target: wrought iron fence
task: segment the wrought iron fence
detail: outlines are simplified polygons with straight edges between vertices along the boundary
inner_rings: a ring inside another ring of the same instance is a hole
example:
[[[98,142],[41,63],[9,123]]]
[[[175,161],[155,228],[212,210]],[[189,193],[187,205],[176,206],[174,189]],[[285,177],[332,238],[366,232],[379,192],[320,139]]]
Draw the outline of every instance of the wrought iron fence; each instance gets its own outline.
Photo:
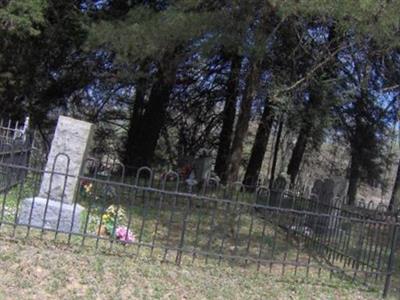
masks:
[[[70,204],[59,198],[56,222],[50,227],[46,213],[50,214],[50,196],[44,199],[44,210],[41,222],[34,221],[37,216],[34,210],[40,200],[38,196],[43,176],[50,175],[53,180],[57,177],[63,178],[64,187],[72,178],[67,169],[62,173],[24,165],[0,162],[6,176],[1,179],[7,185],[1,197],[0,223],[6,234],[29,236],[62,241],[72,246],[92,247],[108,251],[122,251],[128,255],[145,255],[180,264],[200,262],[211,263],[228,263],[244,266],[252,266],[261,271],[301,273],[305,274],[327,272],[332,275],[345,277],[368,285],[382,288],[385,297],[390,291],[400,293],[390,286],[392,282],[399,286],[399,263],[396,256],[399,252],[397,238],[400,224],[395,213],[388,213],[382,205],[365,213],[345,207],[338,202],[331,204],[324,203],[315,197],[307,198],[296,192],[273,190],[262,187],[247,188],[240,184],[223,187],[217,180],[210,178],[195,189],[183,181],[177,172],[167,172],[158,176],[149,168],[140,168],[133,177],[126,176],[122,166],[111,165],[108,169],[100,166],[93,160],[88,160],[78,180],[78,189],[74,203]],[[72,211],[69,229],[61,226],[63,215],[68,206]],[[32,205],[28,211],[28,222],[21,222],[25,199],[32,199]],[[15,185],[11,185],[13,174],[21,172],[26,175]],[[78,218],[76,212],[80,206],[84,208]]]
[[[33,143],[33,138],[31,133],[28,129],[29,118],[27,118],[23,124],[16,122],[0,120],[0,162],[4,164],[8,164],[22,166],[26,166],[28,165]],[[0,167],[0,192],[7,188],[12,187],[24,178],[26,172],[19,170],[14,170],[1,166]]]

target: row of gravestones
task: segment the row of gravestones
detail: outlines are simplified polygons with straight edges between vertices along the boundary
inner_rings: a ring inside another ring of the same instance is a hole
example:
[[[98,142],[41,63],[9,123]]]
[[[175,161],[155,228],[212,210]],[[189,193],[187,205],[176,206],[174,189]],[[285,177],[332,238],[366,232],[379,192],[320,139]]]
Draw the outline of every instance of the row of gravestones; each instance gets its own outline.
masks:
[[[301,195],[304,197],[324,204],[328,206],[340,205],[341,202],[337,200],[343,200],[346,194],[347,188],[347,182],[345,178],[341,177],[332,177],[324,180],[318,179],[314,182],[313,186],[305,189],[305,192]],[[273,200],[270,200],[275,204],[281,203],[284,207],[293,207],[288,203],[282,203],[282,199],[284,194],[287,189],[288,181],[284,175],[279,175],[272,186],[272,191],[276,193]]]
[[[92,137],[93,125],[89,123],[61,116],[58,121],[46,167],[46,171],[43,175],[40,191],[38,197],[28,198],[23,200],[19,218],[19,224],[31,225],[68,232],[78,232],[80,227],[80,215],[84,208],[74,202],[78,187],[78,177],[82,169],[87,153],[89,144]],[[346,182],[342,177],[324,180],[317,180],[312,188],[310,198],[315,197],[322,206],[317,207],[317,212],[333,214],[331,211],[327,211],[321,208],[337,205],[336,199],[344,197],[346,187]],[[285,177],[281,176],[276,179],[269,198],[269,205],[273,206],[292,207],[294,198],[283,196],[287,183]],[[203,156],[196,164],[196,177],[201,180],[205,178],[210,166],[210,160]],[[332,221],[328,221],[326,225],[331,226]],[[67,168],[69,176],[61,175],[66,173]]]
[[[310,212],[312,213],[304,213],[304,218],[296,218],[303,220],[302,224],[298,224],[294,226],[301,227],[296,229],[299,230],[309,232],[313,230],[319,233],[325,233],[334,229],[338,226],[338,216],[346,195],[347,187],[347,182],[345,178],[339,177],[335,177],[323,180],[319,179],[315,181],[312,187],[307,190],[301,197],[287,191],[288,181],[284,175],[279,175],[275,181],[269,195],[260,199],[259,204],[267,205],[275,207],[285,208],[289,208],[297,210]],[[285,225],[293,227],[289,219],[287,221]]]

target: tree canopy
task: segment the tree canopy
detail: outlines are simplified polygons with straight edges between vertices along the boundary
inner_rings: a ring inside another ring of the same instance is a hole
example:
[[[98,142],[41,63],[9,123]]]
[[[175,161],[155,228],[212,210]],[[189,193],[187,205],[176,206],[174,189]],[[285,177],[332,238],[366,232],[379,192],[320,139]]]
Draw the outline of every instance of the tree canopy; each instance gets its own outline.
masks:
[[[52,125],[57,115],[66,114],[89,120],[97,124],[96,155],[113,155],[132,171],[141,166],[180,167],[206,152],[213,158],[215,172],[223,183],[242,181],[249,186],[259,183],[271,186],[279,173],[287,173],[293,188],[297,188],[307,181],[321,176],[338,175],[346,177],[349,183],[348,202],[353,205],[360,196],[359,188],[380,186],[384,194],[394,185],[393,195],[400,194],[400,172],[397,178],[394,157],[399,155],[396,143],[399,83],[400,1],[343,0],[337,1],[315,0],[284,1],[270,0],[179,0],[175,1],[155,0],[95,0],[91,1],[16,0],[0,2],[0,89],[1,115],[18,119],[29,114],[35,127],[44,134]],[[400,202],[399,197],[385,196],[387,201]],[[340,163],[335,157],[342,152]]]

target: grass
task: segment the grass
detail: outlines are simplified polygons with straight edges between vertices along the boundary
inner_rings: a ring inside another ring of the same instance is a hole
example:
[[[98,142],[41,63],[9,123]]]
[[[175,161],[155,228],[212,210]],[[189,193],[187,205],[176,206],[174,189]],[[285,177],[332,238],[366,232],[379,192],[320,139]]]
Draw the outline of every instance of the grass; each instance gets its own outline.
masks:
[[[295,276],[287,274],[283,277],[273,272],[269,274],[257,272],[252,268],[233,267],[227,264],[189,265],[177,266],[173,264],[163,263],[156,259],[140,258],[133,259],[125,256],[109,255],[99,252],[72,249],[44,241],[11,239],[0,234],[0,299],[192,299],[356,299],[378,299],[379,295],[360,286],[324,275],[312,274],[307,278],[299,274]]]
[[[195,204],[187,215],[187,198],[165,197],[162,202],[165,206],[160,206],[160,195],[156,193],[138,194],[134,191],[127,189],[118,191],[120,203],[135,203],[123,206],[132,218],[130,229],[135,233],[140,244],[123,246],[109,240],[101,241],[91,238],[85,239],[82,247],[82,237],[72,236],[70,242],[68,235],[31,230],[29,239],[24,238],[27,232],[25,228],[16,228],[15,235],[12,226],[1,226],[0,234],[5,242],[5,258],[15,259],[19,262],[13,265],[19,271],[26,260],[31,261],[28,254],[25,260],[23,252],[32,251],[37,254],[40,262],[43,256],[53,260],[52,265],[40,266],[38,273],[49,272],[54,267],[55,273],[42,289],[44,297],[60,297],[76,290],[65,287],[65,281],[82,288],[83,292],[75,296],[87,298],[99,298],[98,290],[107,300],[115,294],[117,298],[163,298],[166,294],[168,298],[247,298],[286,299],[350,299],[350,295],[355,293],[357,299],[376,299],[379,295],[377,291],[367,291],[362,286],[343,281],[336,277],[329,278],[328,272],[320,272],[319,269],[294,268],[281,263],[269,268],[265,264],[259,273],[255,271],[257,265],[249,263],[245,260],[225,260],[220,264],[219,258],[205,260],[199,251],[208,251],[225,255],[240,255],[257,258],[262,244],[262,258],[277,260],[285,263],[310,262],[314,265],[320,263],[304,249],[304,244],[297,240],[288,237],[285,231],[277,225],[283,218],[272,212],[267,216],[270,223],[255,215],[244,206],[235,207],[222,204],[214,210],[207,206],[214,205],[212,201],[201,204]],[[86,208],[82,221],[88,220],[87,232],[96,236],[103,209],[116,200],[111,197],[86,197],[80,193],[79,200]],[[16,187],[0,198],[0,203],[5,205],[3,220],[13,223],[19,200],[38,194],[34,179],[29,178],[22,189]],[[177,247],[182,237],[183,226],[185,226],[184,248],[188,253],[184,254],[181,268],[160,261],[174,262],[178,252],[174,250],[169,250],[167,256],[162,247]],[[65,271],[58,261],[71,260],[70,269],[77,273],[72,279],[68,277],[71,272]],[[136,287],[142,270],[146,270],[148,285]],[[120,289],[125,290],[124,280],[128,281],[136,292],[125,295]],[[18,289],[26,284],[29,292],[31,290],[30,279],[24,280],[15,275],[15,281],[23,280]],[[12,278],[7,265],[1,266],[0,275]],[[188,278],[192,272],[198,279],[194,285]],[[179,280],[172,283],[169,277],[173,272]],[[153,252],[148,246],[154,242],[156,246]],[[7,288],[3,298],[10,298]],[[27,266],[29,274],[36,271]],[[85,273],[93,279],[85,279]],[[7,239],[13,235],[16,239]],[[0,278],[0,287],[4,287]],[[126,225],[126,218],[121,225]],[[170,285],[177,284],[177,289]],[[32,286],[42,285],[38,282]],[[180,290],[188,292],[188,296]],[[291,217],[285,214],[286,219]]]
[[[124,206],[126,213],[125,219],[119,224],[124,225],[128,224],[127,215],[131,218],[130,229],[134,233],[140,243],[151,244],[155,243],[160,246],[176,247],[180,244],[182,232],[185,231],[184,246],[188,251],[199,250],[205,252],[221,253],[222,255],[249,256],[257,258],[260,251],[260,245],[263,244],[262,259],[283,259],[285,255],[288,260],[302,259],[307,260],[308,256],[299,254],[299,249],[289,246],[284,231],[277,226],[268,225],[264,228],[265,221],[249,213],[248,207],[241,207],[227,206],[223,204],[214,209],[214,202],[208,202],[203,206],[194,205],[190,209],[190,214],[187,213],[187,198],[177,199],[173,197],[165,197],[162,205],[159,201],[159,197],[153,193],[142,194],[133,196],[127,191],[118,191],[127,197],[134,197],[135,206]],[[79,201],[86,209],[82,217],[82,223],[86,228],[86,232],[94,236],[98,235],[98,230],[102,214],[107,206],[114,202],[106,197],[100,197],[94,201],[94,196],[86,197],[80,193]],[[5,197],[0,198],[1,202],[5,203],[4,220],[14,224],[18,200],[36,195],[33,182],[28,181],[23,189],[15,188],[9,191]],[[146,203],[142,202],[144,197],[148,198]]]

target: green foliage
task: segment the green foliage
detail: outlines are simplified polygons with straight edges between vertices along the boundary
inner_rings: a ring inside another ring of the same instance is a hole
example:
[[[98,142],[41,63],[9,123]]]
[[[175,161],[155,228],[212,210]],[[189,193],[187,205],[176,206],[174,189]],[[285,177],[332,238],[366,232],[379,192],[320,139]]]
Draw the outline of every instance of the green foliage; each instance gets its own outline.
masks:
[[[2,60],[8,60],[6,50],[7,45],[13,47],[13,52],[15,52],[15,45],[19,43],[26,43],[27,39],[30,39],[31,37],[38,36],[45,25],[45,11],[47,7],[47,0],[32,0],[28,1],[20,0],[14,0],[0,6],[0,67]],[[8,83],[12,85],[16,83],[16,79],[13,70],[8,70],[3,66],[0,70],[0,93],[5,91]]]
[[[41,31],[41,27],[45,25],[45,19],[44,14],[47,7],[47,0],[14,0],[11,1],[3,7],[0,6],[0,30],[9,33],[15,34],[19,36],[30,35],[32,36],[39,35]]]
[[[398,13],[400,10],[400,1],[372,0],[341,0],[337,1],[321,0],[301,0],[299,1],[292,1],[286,2],[281,11],[285,15],[291,15],[293,12],[306,18],[311,18],[318,22],[329,22],[335,25],[336,29],[346,33],[354,35],[360,39],[371,38],[375,40],[383,46],[390,47],[394,47],[399,45],[399,39],[398,34],[400,23],[400,16]]]
[[[34,123],[39,121],[43,124],[46,114],[55,107],[59,107],[61,102],[60,97],[69,88],[76,88],[74,80],[78,74],[80,82],[85,73],[80,71],[75,67],[83,65],[76,64],[73,72],[67,71],[79,57],[70,60],[70,56],[85,38],[84,23],[85,19],[74,3],[65,1],[11,1],[1,12],[3,17],[7,15],[9,19],[22,21],[13,24],[26,24],[21,27],[8,27],[8,30],[0,31],[0,93],[1,109],[0,114],[11,114],[18,118],[28,109]],[[29,24],[33,26],[24,26]]]
[[[399,43],[400,1],[344,0],[333,1],[319,0],[282,1],[276,0],[243,0],[221,1],[206,0],[146,1],[112,0],[100,3],[95,1],[16,0],[0,1],[0,114],[14,114],[20,116],[28,110],[35,123],[42,125],[50,113],[59,111],[95,122],[101,120],[108,124],[98,126],[103,129],[102,149],[113,141],[119,145],[127,128],[131,113],[128,109],[136,99],[138,83],[143,80],[142,101],[136,119],[141,128],[147,128],[143,139],[148,140],[150,124],[143,124],[154,86],[168,86],[152,99],[166,98],[166,121],[162,121],[164,146],[159,143],[157,153],[162,161],[176,161],[181,151],[195,156],[200,145],[216,149],[222,121],[221,112],[227,98],[227,82],[231,71],[230,62],[232,57],[240,57],[241,67],[233,81],[237,83],[237,109],[246,89],[245,77],[250,65],[259,65],[262,84],[254,90],[254,108],[251,120],[256,121],[266,95],[271,99],[270,103],[277,115],[285,114],[285,126],[291,136],[296,136],[302,127],[307,127],[307,151],[317,149],[326,139],[326,132],[331,129],[347,137],[346,143],[356,145],[353,141],[356,119],[364,120],[367,124],[360,135],[359,155],[363,160],[361,168],[371,170],[372,178],[381,171],[374,167],[381,162],[378,153],[385,153],[380,146],[387,143],[385,128],[388,113],[382,111],[382,87],[397,87],[399,73],[398,54],[395,50]],[[354,110],[354,102],[362,97],[359,92],[361,85],[353,57],[370,62],[373,83],[366,85],[369,106],[362,112]],[[310,89],[316,89],[316,106],[309,106]],[[151,121],[165,120],[153,114]],[[118,146],[113,146],[104,151],[114,151]],[[90,52],[80,51],[83,44]],[[81,3],[89,5],[81,10]],[[286,168],[283,160],[281,168]]]
[[[210,25],[210,22],[216,13],[183,11],[180,7],[175,6],[161,12],[156,12],[148,7],[139,7],[131,10],[123,20],[109,21],[102,21],[92,26],[88,42],[91,46],[95,48],[103,44],[111,50],[116,51],[118,58],[124,61],[133,62],[143,60],[150,58],[158,62],[167,53],[173,52],[177,45],[182,45],[195,38],[199,38],[205,34]]]

